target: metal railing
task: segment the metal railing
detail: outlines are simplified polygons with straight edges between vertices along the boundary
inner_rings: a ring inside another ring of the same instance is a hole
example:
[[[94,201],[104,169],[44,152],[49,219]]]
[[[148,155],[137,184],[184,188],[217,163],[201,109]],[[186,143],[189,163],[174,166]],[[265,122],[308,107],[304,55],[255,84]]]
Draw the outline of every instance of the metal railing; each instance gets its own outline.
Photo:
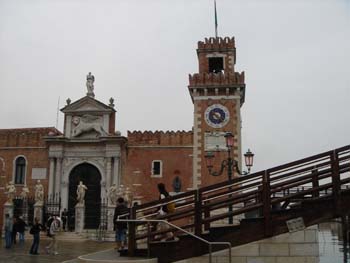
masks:
[[[204,239],[194,234],[175,225],[165,220],[150,219],[146,220],[146,219],[142,220],[132,219],[119,219],[119,216],[116,221],[123,222],[143,223],[147,223],[148,239],[148,257],[150,257],[150,223],[155,222],[160,223],[164,223],[172,227],[189,235],[200,241],[205,243],[208,244],[209,248],[209,263],[212,263],[212,246],[215,245],[227,245],[229,249],[229,263],[233,262],[232,261],[231,254],[231,249],[232,247],[230,242],[211,242]]]

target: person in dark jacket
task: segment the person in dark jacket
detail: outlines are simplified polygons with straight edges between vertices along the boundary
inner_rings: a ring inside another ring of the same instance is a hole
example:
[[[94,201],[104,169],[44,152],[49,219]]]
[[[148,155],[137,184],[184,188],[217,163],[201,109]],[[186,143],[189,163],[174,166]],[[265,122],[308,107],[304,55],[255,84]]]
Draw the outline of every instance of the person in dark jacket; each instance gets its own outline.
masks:
[[[33,235],[33,242],[29,253],[33,255],[37,255],[39,254],[38,251],[40,239],[40,231],[44,230],[44,226],[43,225],[39,223],[39,219],[36,217],[35,217],[33,226],[32,227],[29,233]]]
[[[18,229],[18,218],[16,215],[13,219],[12,237],[12,241],[14,245],[15,244],[17,243],[16,240]]]
[[[9,249],[10,247],[11,249],[12,241],[12,236],[13,224],[13,220],[8,213],[7,215],[6,213],[5,218],[5,229],[4,227],[5,233],[5,240],[6,244],[5,248]]]
[[[170,196],[169,195],[169,194],[165,187],[166,186],[162,183],[160,183],[156,186],[158,187],[159,195],[159,200],[163,199]],[[167,214],[168,212],[167,204],[166,204],[161,207],[159,212],[161,216],[162,215]]]
[[[67,222],[68,216],[68,212],[66,208],[65,207],[61,214],[62,224],[63,231],[66,231]]]
[[[127,226],[127,222],[117,222],[118,216],[128,213],[128,209],[126,205],[125,206],[125,202],[124,198],[120,197],[117,200],[117,205],[115,209],[114,216],[114,226],[116,233],[115,239],[116,239],[116,249],[121,250],[119,249],[124,249],[126,246],[126,238]],[[120,218],[120,219],[124,219],[127,217],[122,217],[124,218]]]
[[[21,217],[18,217],[17,220],[17,230],[19,234],[19,243],[24,243],[25,229],[25,228],[27,225]]]
[[[162,183],[160,183],[156,186],[158,187],[159,195],[159,200],[165,199],[166,198],[170,196],[164,184]],[[165,235],[161,235],[155,236],[155,240],[168,241],[174,240],[174,236],[173,232],[169,231],[170,232],[165,233]],[[163,216],[169,213],[168,204],[165,204],[161,206],[158,212],[158,218]],[[155,226],[157,231],[165,231],[169,229],[170,228],[169,225],[168,225],[164,223],[160,223]]]

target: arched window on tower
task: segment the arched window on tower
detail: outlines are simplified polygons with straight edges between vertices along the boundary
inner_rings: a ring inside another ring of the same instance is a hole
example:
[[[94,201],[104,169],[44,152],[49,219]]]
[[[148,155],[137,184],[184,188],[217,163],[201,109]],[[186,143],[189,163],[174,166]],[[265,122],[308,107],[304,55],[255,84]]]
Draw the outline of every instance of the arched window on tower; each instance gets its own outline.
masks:
[[[24,157],[18,157],[15,162],[15,184],[25,184],[25,175],[26,165],[26,161]]]

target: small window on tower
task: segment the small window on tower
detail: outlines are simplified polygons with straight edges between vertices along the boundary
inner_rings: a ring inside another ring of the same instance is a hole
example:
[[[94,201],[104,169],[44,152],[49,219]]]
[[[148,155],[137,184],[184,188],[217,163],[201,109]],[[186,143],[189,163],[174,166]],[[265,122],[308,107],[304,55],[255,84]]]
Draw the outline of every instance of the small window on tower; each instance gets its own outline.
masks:
[[[209,72],[212,73],[218,73],[222,72],[224,68],[223,65],[223,57],[210,57],[209,60]]]
[[[162,161],[158,160],[154,160],[153,162],[152,160],[152,177],[162,177]]]

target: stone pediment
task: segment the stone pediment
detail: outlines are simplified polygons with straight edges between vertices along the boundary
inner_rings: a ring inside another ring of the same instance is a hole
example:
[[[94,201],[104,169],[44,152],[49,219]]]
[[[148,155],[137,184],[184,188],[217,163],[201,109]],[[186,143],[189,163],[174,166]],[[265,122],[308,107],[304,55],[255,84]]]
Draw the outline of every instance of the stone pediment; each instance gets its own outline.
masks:
[[[72,103],[70,103],[63,108],[61,110],[65,115],[64,135],[68,138],[81,139],[95,139],[101,137],[108,136],[110,132],[114,130],[114,121],[111,119],[114,118],[115,109],[113,107],[113,100],[109,106],[89,96],[86,96]]]
[[[68,113],[82,113],[87,112],[85,113],[92,112],[101,112],[99,113],[105,112],[103,113],[110,112],[115,112],[114,108],[103,103],[91,97],[87,96],[86,96],[66,106],[60,110],[65,114]]]

